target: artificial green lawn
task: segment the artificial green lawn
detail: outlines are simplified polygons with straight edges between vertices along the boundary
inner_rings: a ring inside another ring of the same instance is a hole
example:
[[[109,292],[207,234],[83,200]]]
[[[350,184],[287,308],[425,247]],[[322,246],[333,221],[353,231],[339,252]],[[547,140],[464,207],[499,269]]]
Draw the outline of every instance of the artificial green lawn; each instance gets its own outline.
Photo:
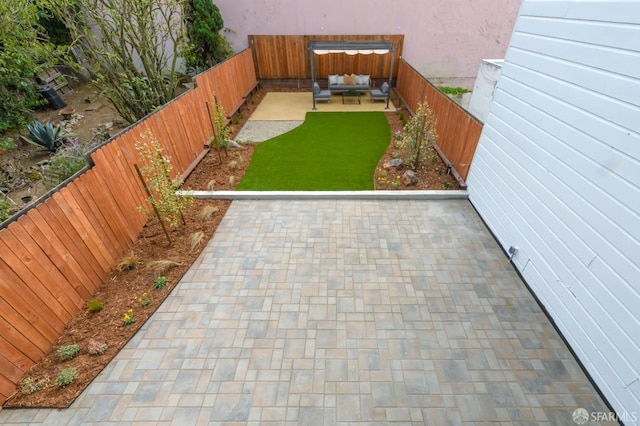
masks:
[[[304,123],[295,129],[257,145],[246,173],[237,186],[237,190],[273,191],[278,190],[374,190],[374,171],[390,140],[390,127],[383,112],[307,112]]]

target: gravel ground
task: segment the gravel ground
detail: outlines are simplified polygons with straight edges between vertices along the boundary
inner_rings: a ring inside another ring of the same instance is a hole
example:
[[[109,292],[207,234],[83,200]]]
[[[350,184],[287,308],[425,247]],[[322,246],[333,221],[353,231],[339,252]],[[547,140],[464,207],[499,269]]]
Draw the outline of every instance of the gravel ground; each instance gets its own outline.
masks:
[[[261,142],[287,132],[295,128],[303,123],[303,121],[253,121],[251,120],[246,122],[234,140],[237,142]]]

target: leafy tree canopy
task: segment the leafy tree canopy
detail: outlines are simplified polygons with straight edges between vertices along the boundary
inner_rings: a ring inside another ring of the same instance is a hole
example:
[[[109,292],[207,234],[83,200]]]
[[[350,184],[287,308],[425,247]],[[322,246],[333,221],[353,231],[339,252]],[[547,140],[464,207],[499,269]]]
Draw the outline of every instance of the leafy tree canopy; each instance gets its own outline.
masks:
[[[181,17],[181,0],[39,0],[45,2],[55,17],[68,29],[71,41],[65,63],[80,69],[78,62],[90,75],[92,81],[126,121],[133,123],[144,117],[174,97],[179,75],[178,70],[179,61],[185,46],[185,34],[184,23]]]
[[[185,53],[185,57],[188,66],[198,69],[205,69],[215,65],[225,59],[232,53],[228,41],[219,33],[224,27],[224,22],[218,7],[210,0],[184,0],[184,7],[185,19],[187,23],[187,27],[188,45]]]
[[[37,91],[38,87],[34,79],[35,75],[43,69],[52,56],[52,48],[42,35],[43,29],[38,25],[39,17],[38,5],[34,1],[16,0],[2,0],[0,4],[0,133],[10,129],[18,128],[26,125],[35,107],[41,102],[41,98]]]

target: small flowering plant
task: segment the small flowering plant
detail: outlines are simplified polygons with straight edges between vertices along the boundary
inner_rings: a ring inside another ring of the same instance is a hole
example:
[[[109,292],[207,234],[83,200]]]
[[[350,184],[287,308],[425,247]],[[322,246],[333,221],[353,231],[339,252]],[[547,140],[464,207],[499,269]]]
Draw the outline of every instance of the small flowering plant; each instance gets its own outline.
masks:
[[[138,296],[134,296],[133,300],[137,302],[143,307],[144,307],[148,306],[151,302],[151,300],[146,292],[139,297]]]
[[[388,181],[387,175],[387,171],[382,168],[379,168],[379,171],[378,180],[380,184],[385,185]]]
[[[135,323],[135,319],[133,311],[133,309],[129,309],[126,313],[123,314],[123,322],[125,326],[128,326],[134,323]]]

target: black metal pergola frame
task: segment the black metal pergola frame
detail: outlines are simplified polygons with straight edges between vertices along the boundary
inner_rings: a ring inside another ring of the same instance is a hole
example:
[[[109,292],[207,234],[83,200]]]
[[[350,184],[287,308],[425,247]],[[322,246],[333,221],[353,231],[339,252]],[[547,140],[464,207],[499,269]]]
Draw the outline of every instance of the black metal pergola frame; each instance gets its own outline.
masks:
[[[309,42],[308,48],[310,56],[311,78],[313,87],[316,81],[316,70],[315,57],[314,53],[319,51],[331,53],[332,52],[343,52],[347,54],[360,54],[360,51],[368,52],[372,54],[376,51],[387,51],[379,54],[391,53],[391,63],[388,81],[389,86],[389,90],[391,90],[394,57],[395,55],[395,46],[390,42],[383,40],[343,40],[323,41],[313,40]],[[313,109],[316,110],[315,99],[313,96]],[[388,110],[389,104],[389,96],[387,96],[387,103],[386,107]],[[384,57],[382,68],[384,71]]]

